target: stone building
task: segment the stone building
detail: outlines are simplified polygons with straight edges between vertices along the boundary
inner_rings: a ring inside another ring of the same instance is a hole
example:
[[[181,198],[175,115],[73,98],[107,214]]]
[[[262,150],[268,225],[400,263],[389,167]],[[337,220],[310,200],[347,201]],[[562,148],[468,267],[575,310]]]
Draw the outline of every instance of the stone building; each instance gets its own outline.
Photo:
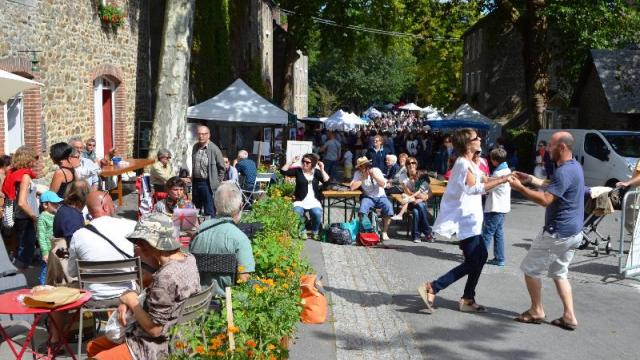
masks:
[[[99,17],[98,1],[52,1],[30,0],[12,1],[0,0],[0,68],[43,83],[45,87],[26,91],[1,106],[0,117],[3,128],[0,132],[0,153],[12,153],[20,145],[27,145],[42,153],[40,166],[49,171],[48,147],[55,142],[64,141],[75,135],[86,139],[95,137],[99,156],[115,146],[121,155],[132,155],[136,112],[145,116],[150,112],[146,88],[150,82],[138,80],[148,77],[137,70],[144,64],[144,52],[139,56],[139,38],[146,36],[147,25],[141,22],[142,4],[149,4],[143,0],[125,0],[109,1],[122,9],[124,16],[123,24],[115,29]]]
[[[578,110],[581,127],[589,127],[599,129],[629,129],[640,130],[640,50],[636,46],[620,50],[591,50],[589,59],[583,70],[582,76],[577,87],[572,103]]]

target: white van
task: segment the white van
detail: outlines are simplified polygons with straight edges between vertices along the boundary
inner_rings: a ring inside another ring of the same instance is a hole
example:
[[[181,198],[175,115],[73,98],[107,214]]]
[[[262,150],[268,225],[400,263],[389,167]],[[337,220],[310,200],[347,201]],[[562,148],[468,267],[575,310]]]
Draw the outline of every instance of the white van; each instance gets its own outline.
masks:
[[[633,173],[640,154],[640,132],[628,131],[569,129],[540,129],[536,145],[541,140],[548,142],[554,132],[561,131],[571,132],[575,140],[573,151],[575,158],[582,164],[585,178],[585,186],[605,186],[614,187],[616,182],[630,179]]]

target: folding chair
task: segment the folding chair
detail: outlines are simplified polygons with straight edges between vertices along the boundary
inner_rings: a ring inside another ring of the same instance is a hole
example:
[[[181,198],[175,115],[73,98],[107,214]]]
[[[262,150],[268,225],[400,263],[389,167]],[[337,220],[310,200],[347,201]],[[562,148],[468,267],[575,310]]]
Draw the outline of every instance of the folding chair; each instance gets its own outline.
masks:
[[[211,285],[186,300],[182,306],[180,316],[174,326],[183,325],[191,321],[199,318],[207,312],[213,293],[212,291],[213,285]],[[173,341],[178,333],[173,331],[169,340],[170,350],[173,345]]]
[[[244,203],[243,210],[245,210],[257,199],[266,194],[266,193],[274,174],[272,173],[260,173],[256,175],[256,179],[254,184],[251,190],[242,189],[244,199]]]
[[[139,257],[134,258],[110,261],[85,261],[77,260],[78,277],[79,287],[83,290],[87,284],[112,284],[136,281],[138,285],[138,289],[142,289],[143,285],[141,261]],[[79,358],[81,357],[82,344],[83,316],[84,311],[92,313],[114,311],[118,308],[85,308],[83,305],[79,310],[79,320],[78,349],[77,353]]]

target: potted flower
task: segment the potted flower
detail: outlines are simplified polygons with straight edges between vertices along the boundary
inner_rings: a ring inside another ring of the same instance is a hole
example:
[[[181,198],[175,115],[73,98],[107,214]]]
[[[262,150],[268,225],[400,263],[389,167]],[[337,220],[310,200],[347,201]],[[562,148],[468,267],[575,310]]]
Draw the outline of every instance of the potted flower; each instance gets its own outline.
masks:
[[[114,31],[120,26],[124,24],[124,11],[118,7],[115,3],[109,2],[105,4],[100,4],[98,7],[98,14],[100,19],[105,25],[110,25]]]

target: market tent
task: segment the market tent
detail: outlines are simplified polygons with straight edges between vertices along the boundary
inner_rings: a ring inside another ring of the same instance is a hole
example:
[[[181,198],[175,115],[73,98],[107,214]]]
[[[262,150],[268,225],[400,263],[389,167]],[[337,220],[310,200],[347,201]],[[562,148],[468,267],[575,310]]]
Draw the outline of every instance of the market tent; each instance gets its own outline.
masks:
[[[383,114],[374,107],[372,106],[364,112],[364,115],[367,117],[371,119],[377,118],[383,116],[381,115]]]
[[[289,117],[289,113],[273,104],[258,94],[240,79],[239,78],[216,96],[196,105],[189,107],[187,111],[187,118],[194,119],[199,119],[240,126],[271,125],[287,125]]]
[[[342,110],[338,110],[325,121],[325,128],[329,130],[348,130],[353,129],[357,126],[367,124],[356,115],[352,113],[347,113]]]
[[[486,146],[491,146],[494,144],[498,137],[500,137],[502,133],[502,126],[498,123],[487,117],[471,107],[470,105],[465,103],[461,105],[453,112],[446,119],[452,119],[470,121],[479,122],[483,123],[487,125],[488,133],[486,141]]]
[[[0,102],[6,103],[9,99],[14,97],[17,94],[23,91],[36,86],[43,86],[43,84],[3,70],[0,70]]]
[[[490,130],[490,125],[481,122],[468,120],[458,119],[437,119],[433,120],[430,120],[426,123],[433,129],[446,129],[463,128],[467,127],[472,128],[486,130]]]
[[[399,107],[399,109],[403,110],[414,111],[419,111],[423,110],[423,109],[414,103],[410,103]]]
[[[421,111],[424,117],[428,120],[433,120],[442,118],[442,117],[439,110],[429,105],[429,106],[426,107],[421,109]]]

